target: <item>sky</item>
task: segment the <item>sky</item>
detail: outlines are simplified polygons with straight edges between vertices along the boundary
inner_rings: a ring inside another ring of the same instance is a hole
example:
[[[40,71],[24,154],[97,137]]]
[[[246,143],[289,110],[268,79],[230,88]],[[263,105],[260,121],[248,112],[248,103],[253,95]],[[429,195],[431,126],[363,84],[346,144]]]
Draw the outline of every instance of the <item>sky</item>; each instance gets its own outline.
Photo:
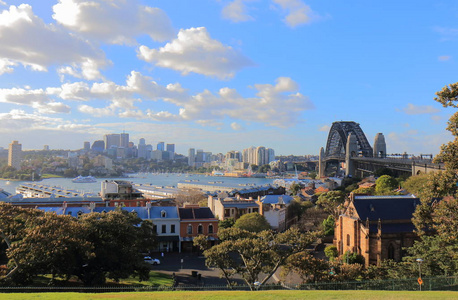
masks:
[[[215,153],[260,146],[273,148],[277,155],[318,154],[320,147],[325,147],[330,127],[337,121],[354,121],[359,123],[371,144],[379,131],[385,135],[388,153],[437,154],[441,145],[453,139],[446,129],[448,119],[455,111],[434,101],[435,93],[448,84],[458,81],[458,0],[383,1],[329,0],[175,0],[171,1],[111,0],[0,0],[0,147],[7,147],[11,141],[18,140],[24,149],[43,149],[44,144],[53,149],[81,149],[84,142],[103,139],[103,134],[127,132],[136,145],[141,137],[149,144],[175,143],[177,153],[186,154],[190,147]]]

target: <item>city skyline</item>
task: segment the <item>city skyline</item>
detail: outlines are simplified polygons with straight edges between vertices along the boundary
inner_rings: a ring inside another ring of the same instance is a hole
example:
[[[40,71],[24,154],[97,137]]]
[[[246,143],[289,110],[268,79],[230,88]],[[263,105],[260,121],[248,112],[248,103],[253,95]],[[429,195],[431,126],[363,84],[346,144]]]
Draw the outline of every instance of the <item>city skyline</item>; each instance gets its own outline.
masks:
[[[326,143],[330,126],[336,121],[354,121],[360,124],[371,145],[377,133],[384,133],[388,153],[438,153],[441,145],[453,139],[445,129],[448,118],[456,111],[433,101],[435,92],[456,81],[458,30],[458,4],[454,1],[417,1],[414,6],[408,1],[386,1],[382,3],[285,0],[257,1],[240,0],[172,1],[153,2],[149,1],[49,0],[36,2],[0,0],[0,126],[4,149],[12,141],[19,140],[24,150],[41,149],[47,144],[52,149],[82,149],[84,141],[100,140],[105,134],[127,132],[137,146],[141,137],[155,145],[162,141],[175,144],[174,152],[186,155],[190,147],[218,153],[260,145],[274,149],[277,155],[316,155]]]

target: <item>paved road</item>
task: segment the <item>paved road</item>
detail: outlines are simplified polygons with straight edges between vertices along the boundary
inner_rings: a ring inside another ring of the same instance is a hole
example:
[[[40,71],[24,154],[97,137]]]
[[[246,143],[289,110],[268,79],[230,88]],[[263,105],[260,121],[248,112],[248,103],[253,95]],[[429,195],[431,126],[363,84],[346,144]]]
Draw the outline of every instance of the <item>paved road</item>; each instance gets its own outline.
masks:
[[[162,264],[151,266],[151,269],[163,273],[171,275],[175,273],[177,280],[180,285],[226,285],[227,283],[225,279],[220,277],[220,270],[208,268],[205,265],[205,258],[195,253],[164,253],[163,258],[160,253],[155,254],[151,257],[155,258],[159,258]],[[199,274],[201,278],[192,276],[193,270]],[[184,263],[180,263],[182,259]]]

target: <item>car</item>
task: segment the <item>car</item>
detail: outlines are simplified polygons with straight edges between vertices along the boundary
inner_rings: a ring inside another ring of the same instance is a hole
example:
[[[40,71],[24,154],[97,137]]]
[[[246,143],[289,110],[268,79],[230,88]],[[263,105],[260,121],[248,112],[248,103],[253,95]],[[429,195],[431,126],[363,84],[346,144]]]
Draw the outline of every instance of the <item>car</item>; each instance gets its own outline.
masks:
[[[156,258],[152,258],[148,256],[145,256],[144,259],[144,261],[150,264],[154,265],[158,265],[160,264],[160,260]]]

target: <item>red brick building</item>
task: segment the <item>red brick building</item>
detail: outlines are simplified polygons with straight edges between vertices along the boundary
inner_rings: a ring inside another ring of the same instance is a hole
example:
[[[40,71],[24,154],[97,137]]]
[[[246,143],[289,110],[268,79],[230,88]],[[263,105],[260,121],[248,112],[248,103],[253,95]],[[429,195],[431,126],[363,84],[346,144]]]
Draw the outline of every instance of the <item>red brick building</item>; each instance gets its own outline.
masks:
[[[193,245],[193,238],[201,234],[206,235],[209,245],[213,246],[217,242],[218,220],[213,214],[209,207],[200,207],[197,205],[185,205],[184,207],[178,208],[180,221],[180,229],[181,247],[182,251],[191,251],[196,250]]]

